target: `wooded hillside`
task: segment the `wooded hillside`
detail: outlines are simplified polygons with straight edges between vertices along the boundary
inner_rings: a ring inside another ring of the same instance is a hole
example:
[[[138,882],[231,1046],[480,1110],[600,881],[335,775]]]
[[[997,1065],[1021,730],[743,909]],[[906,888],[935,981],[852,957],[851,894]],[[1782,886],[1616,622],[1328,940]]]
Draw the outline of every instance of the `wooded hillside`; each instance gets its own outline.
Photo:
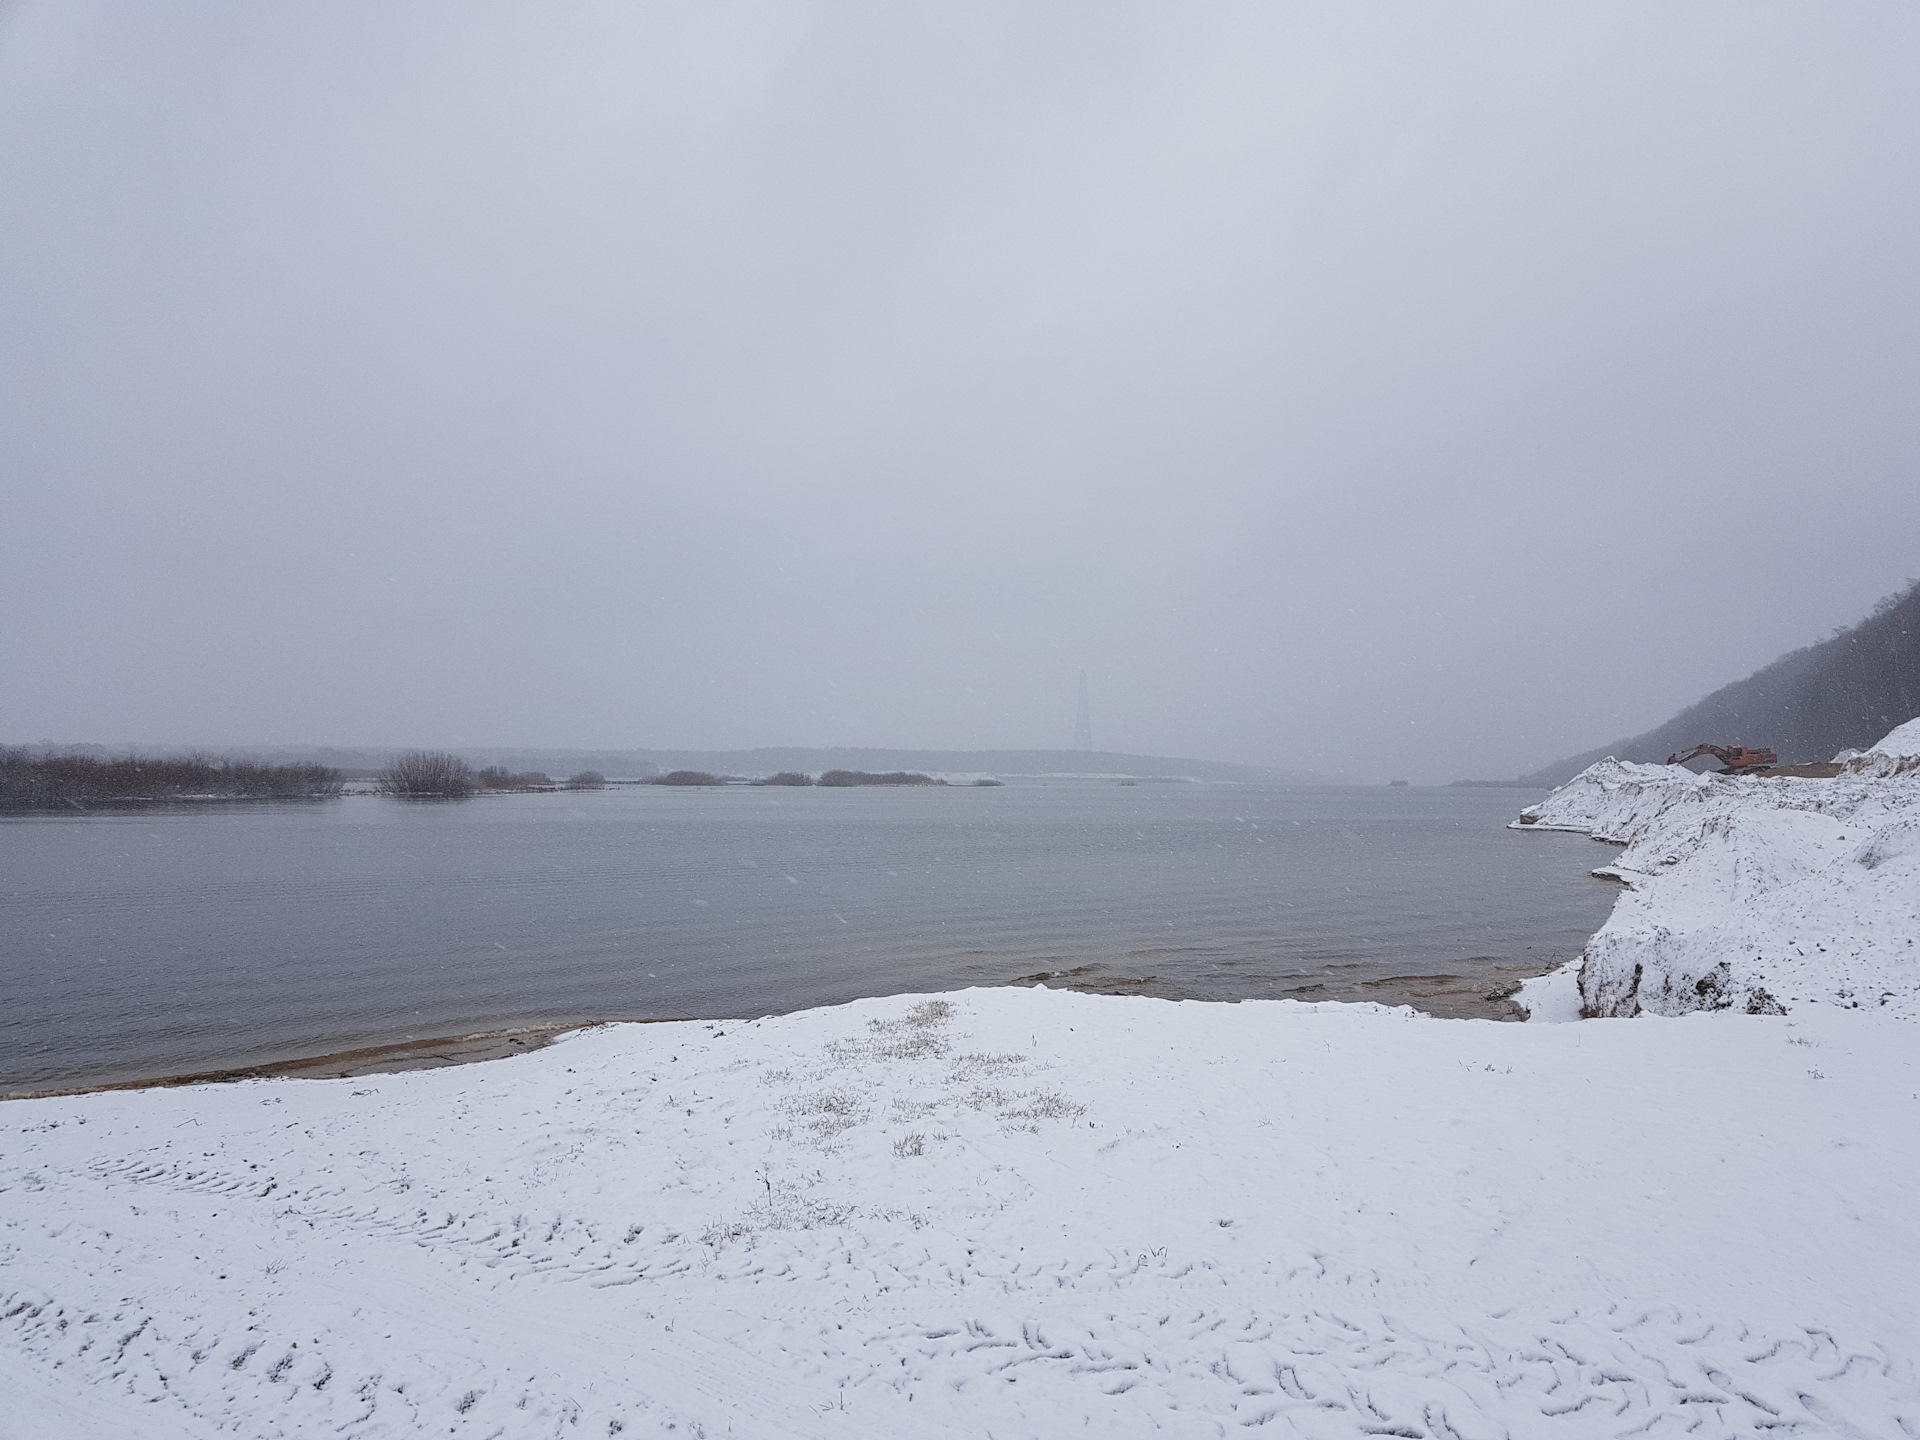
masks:
[[[1649,732],[1566,759],[1523,778],[1527,784],[1557,785],[1608,754],[1627,761],[1658,762],[1699,742],[1770,747],[1779,753],[1783,763],[1826,761],[1843,748],[1866,748],[1901,723],[1920,715],[1920,583],[1881,601],[1864,621],[1826,640],[1788,653],[1747,678],[1722,687]]]

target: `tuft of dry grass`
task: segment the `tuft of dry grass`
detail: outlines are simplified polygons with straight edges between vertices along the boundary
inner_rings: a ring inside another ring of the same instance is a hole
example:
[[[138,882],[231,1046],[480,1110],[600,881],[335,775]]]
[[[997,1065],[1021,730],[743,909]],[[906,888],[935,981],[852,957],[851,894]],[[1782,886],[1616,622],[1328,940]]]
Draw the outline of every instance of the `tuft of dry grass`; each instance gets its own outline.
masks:
[[[923,1002],[911,1008],[905,1015],[891,1020],[869,1019],[869,1028],[878,1033],[896,1033],[904,1030],[917,1029],[925,1030],[943,1024],[953,1016],[954,1008],[951,1002],[937,999]]]
[[[700,1237],[702,1243],[712,1247],[771,1231],[809,1230],[842,1224],[856,1212],[855,1206],[782,1194],[745,1216],[733,1221],[714,1222]]]
[[[962,1103],[973,1109],[998,1108],[1010,1105],[1017,1097],[996,1088],[978,1087],[962,1098]]]
[[[957,1057],[953,1062],[949,1078],[950,1083],[962,1083],[1002,1076],[1029,1063],[1029,1057],[1020,1054],[1004,1053],[1000,1054],[972,1053]]]
[[[943,1057],[949,1047],[944,1037],[937,1034],[922,1032],[884,1040],[850,1039],[830,1042],[825,1048],[828,1056],[834,1063],[844,1065],[872,1059],[885,1060],[905,1060]]]
[[[1039,1122],[1046,1120],[1073,1119],[1085,1113],[1085,1106],[1055,1092],[1032,1092],[1013,1094],[993,1087],[978,1087],[963,1098],[961,1102],[974,1109],[992,1109],[1004,1127],[1037,1134]]]
[[[1051,1092],[1043,1092],[1031,1096],[1025,1105],[1008,1110],[1002,1118],[1015,1118],[1032,1120],[1076,1118],[1085,1112],[1086,1106],[1070,1100],[1063,1095]]]
[[[781,1108],[802,1121],[815,1138],[824,1139],[851,1128],[868,1117],[859,1097],[845,1088],[792,1097],[782,1103]]]
[[[893,1019],[869,1019],[870,1038],[835,1040],[825,1047],[828,1058],[836,1065],[850,1065],[870,1060],[906,1060],[945,1057],[951,1044],[939,1030],[954,1014],[954,1006],[946,1000],[930,1000],[916,1005],[904,1015]]]

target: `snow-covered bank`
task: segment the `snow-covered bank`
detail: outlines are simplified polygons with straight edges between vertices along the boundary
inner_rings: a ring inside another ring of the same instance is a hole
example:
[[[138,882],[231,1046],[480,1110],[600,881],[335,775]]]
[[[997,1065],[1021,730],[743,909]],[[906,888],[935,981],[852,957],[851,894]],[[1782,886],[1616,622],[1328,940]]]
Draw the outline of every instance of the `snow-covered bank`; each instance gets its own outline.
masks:
[[[1672,1015],[1703,1009],[1741,1008],[1759,1014],[1813,1005],[1880,1009],[1911,1020],[1920,1014],[1920,720],[1903,726],[1830,779],[1690,774],[1683,768],[1602,760],[1525,812],[1516,824],[1579,831],[1626,847],[1601,873],[1627,887],[1607,922],[1588,944],[1577,975],[1583,1012],[1589,1016]],[[1533,987],[1523,1001],[1551,988]]]
[[[1368,1006],[1184,1003],[1009,989],[873,1001],[749,1023],[604,1026],[518,1059],[368,1080],[274,1081],[14,1102],[0,1107],[0,1434],[28,1436],[1021,1436],[1269,1433],[1319,1436],[1918,1435],[1920,1083],[1909,1024],[1825,1007],[1783,1018],[1706,1016],[1558,1027],[1446,1021]]]

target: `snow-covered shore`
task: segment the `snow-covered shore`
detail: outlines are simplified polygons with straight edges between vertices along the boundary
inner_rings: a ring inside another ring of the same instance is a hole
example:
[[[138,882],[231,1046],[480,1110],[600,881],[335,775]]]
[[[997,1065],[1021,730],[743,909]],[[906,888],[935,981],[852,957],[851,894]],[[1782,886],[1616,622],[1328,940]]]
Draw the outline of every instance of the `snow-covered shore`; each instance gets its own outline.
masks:
[[[1604,927],[1590,940],[1578,968],[1579,1011],[1589,1016],[1674,1015],[1702,1009],[1740,1008],[1752,1013],[1794,1012],[1811,1005],[1882,1009],[1908,1019],[1920,1018],[1920,720],[1902,726],[1830,779],[1697,775],[1675,767],[1602,760],[1524,813],[1516,824],[1581,831],[1626,848],[1598,873],[1626,887]]]
[[[1832,780],[1721,779],[1603,761],[1525,817],[1626,844],[1610,871],[1628,887],[1577,977],[1590,1012],[1643,1017],[1567,1026],[1442,1020],[1372,1005],[1177,1002],[1018,988],[875,1000],[755,1021],[602,1026],[490,1064],[356,1079],[270,1080],[5,1102],[0,1113],[0,1437],[548,1436],[825,1437],[1277,1434],[1430,1437],[1796,1434],[1920,1438],[1920,1050],[1919,1046],[1920,767],[1884,745]],[[1577,978],[1569,971],[1527,992],[1537,1015]]]
[[[12,1102],[0,1109],[0,1434],[12,1436],[1021,1436],[1269,1433],[1319,1436],[1918,1435],[1920,1082],[1909,1023],[1825,1007],[1790,1017],[1714,1016],[1561,1026],[1438,1020],[1374,1006],[1182,1003],[1015,989],[871,1001],[751,1023],[603,1026],[514,1060],[373,1079],[257,1082]]]

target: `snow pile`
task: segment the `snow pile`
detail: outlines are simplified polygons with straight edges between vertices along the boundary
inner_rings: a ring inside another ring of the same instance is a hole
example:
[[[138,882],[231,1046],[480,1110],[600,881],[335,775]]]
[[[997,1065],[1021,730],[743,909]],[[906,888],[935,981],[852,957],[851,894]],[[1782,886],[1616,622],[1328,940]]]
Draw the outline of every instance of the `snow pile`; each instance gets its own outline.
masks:
[[[1671,806],[1702,795],[1713,781],[1705,774],[1696,774],[1681,767],[1625,762],[1609,757],[1593,764],[1534,806],[1525,809],[1511,827],[1579,831],[1598,839],[1625,843]]]
[[[1918,721],[1903,727],[1831,779],[1690,774],[1679,768],[1601,761],[1521,817],[1545,828],[1578,829],[1626,847],[1614,863],[1596,872],[1628,886],[1607,922],[1588,944],[1579,967],[1580,1012],[1588,1016],[1673,1015],[1701,1009],[1741,1008],[1756,1014],[1816,1004],[1882,1009],[1907,1018],[1920,1017],[1920,759],[1900,758],[1901,736],[1920,736]]]
[[[1886,776],[1910,774],[1920,771],[1920,716],[1894,730],[1868,751],[1846,762],[1850,773],[1876,776]]]
[[[1012,989],[872,1001],[756,1022],[602,1026],[516,1060],[373,1079],[259,1082],[6,1103],[0,1112],[0,1433],[27,1437],[310,1436],[851,1437],[1279,1434],[1309,1436],[1919,1435],[1920,1095],[1908,1026],[1874,1013],[1543,1027],[1444,1021],[1368,1006],[1185,1003]],[[1679,1095],[1707,1123],[1661,1123]]]
[[[1907,757],[1920,756],[1920,717],[1916,717],[1897,728],[1872,747],[1868,753],[1896,757]]]

